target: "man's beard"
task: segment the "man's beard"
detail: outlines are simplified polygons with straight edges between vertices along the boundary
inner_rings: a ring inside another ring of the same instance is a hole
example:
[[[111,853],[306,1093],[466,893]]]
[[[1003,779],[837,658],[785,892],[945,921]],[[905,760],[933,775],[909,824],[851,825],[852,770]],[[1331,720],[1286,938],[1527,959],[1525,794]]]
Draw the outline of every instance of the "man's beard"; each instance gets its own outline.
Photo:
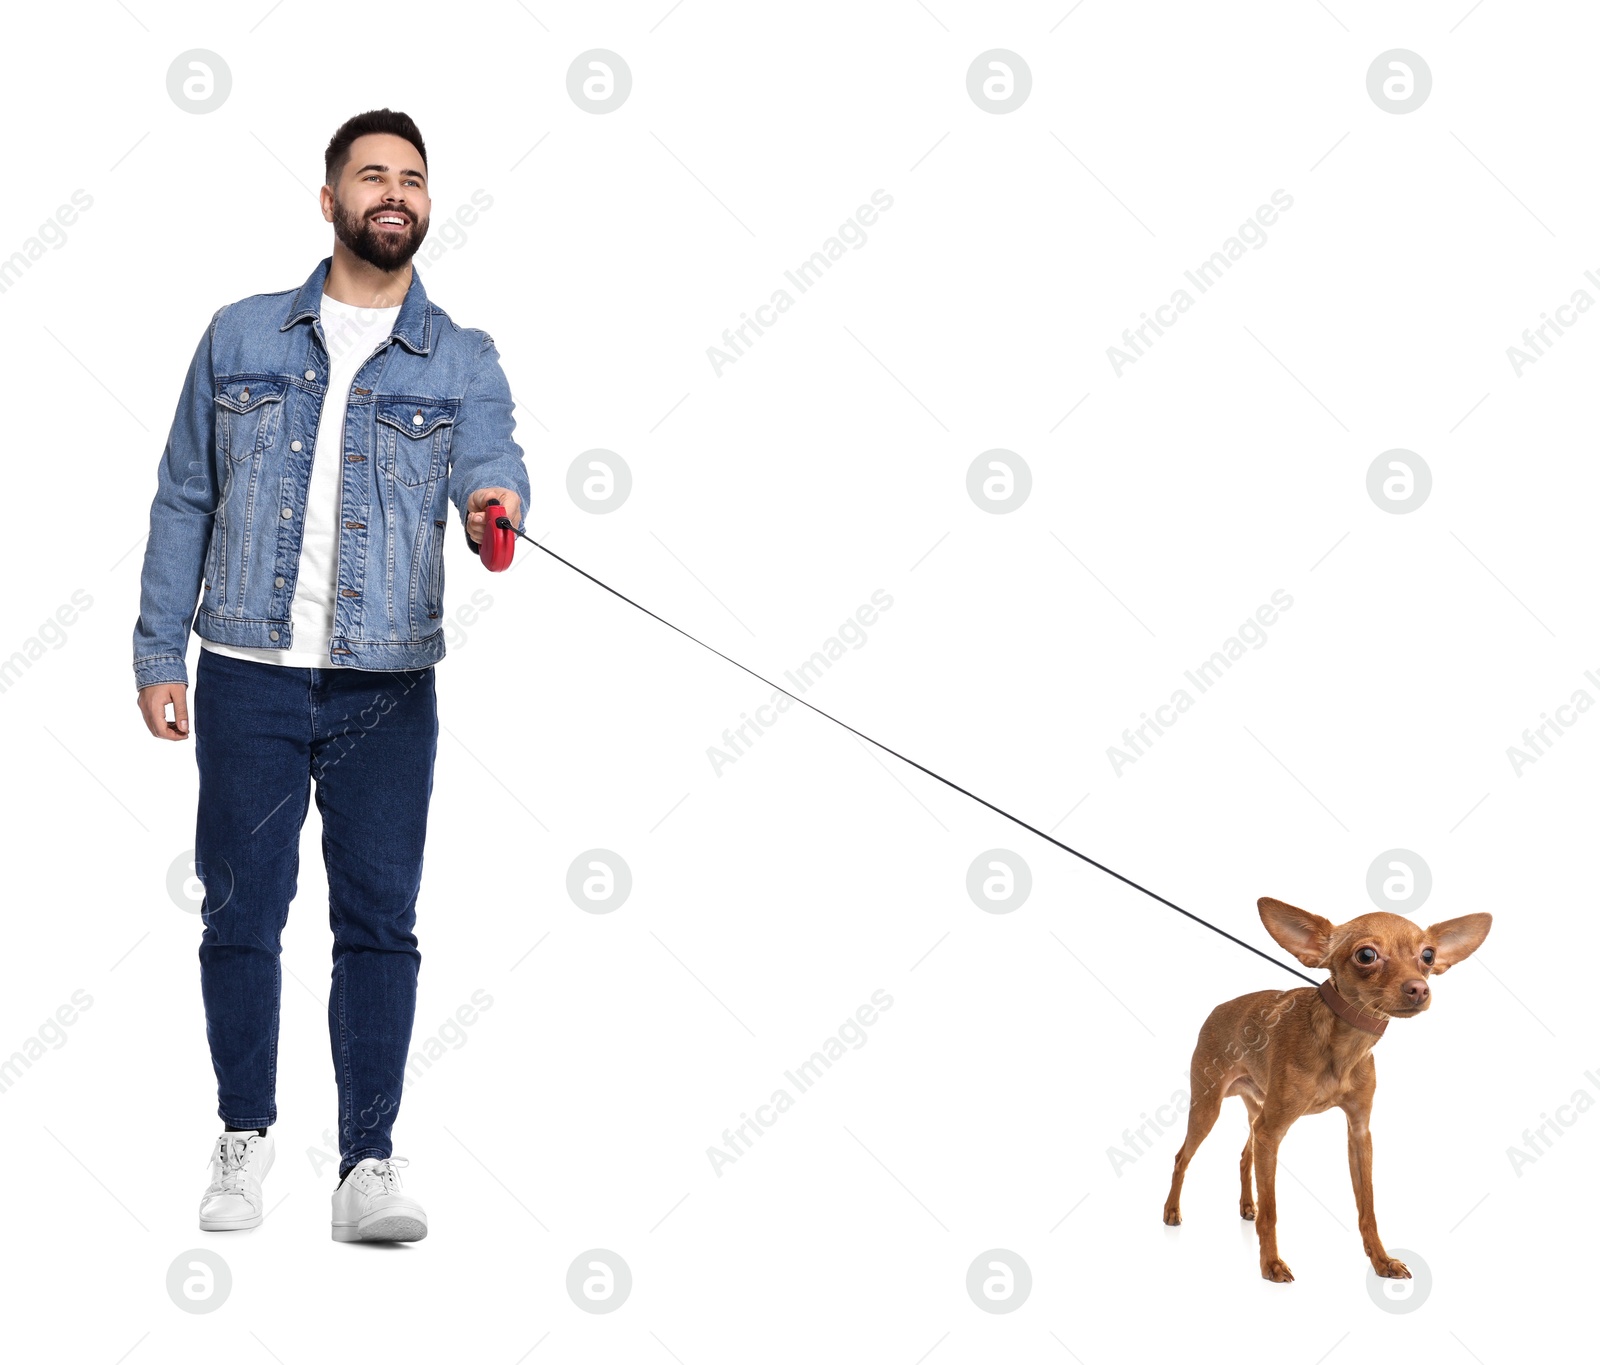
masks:
[[[349,211],[335,198],[333,223],[337,240],[358,258],[382,270],[392,272],[405,266],[420,247],[428,231],[429,218],[418,220],[408,211],[378,210],[362,220]],[[380,228],[373,222],[380,214],[397,212],[411,220],[407,229],[396,231]]]

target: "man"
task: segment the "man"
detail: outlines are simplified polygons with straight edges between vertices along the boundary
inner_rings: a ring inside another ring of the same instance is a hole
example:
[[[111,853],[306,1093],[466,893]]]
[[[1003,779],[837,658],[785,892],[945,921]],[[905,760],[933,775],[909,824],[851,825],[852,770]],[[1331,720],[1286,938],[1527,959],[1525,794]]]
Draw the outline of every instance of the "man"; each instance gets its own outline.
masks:
[[[194,354],[159,471],[133,641],[139,710],[153,736],[182,742],[189,734],[186,655],[191,626],[201,638],[193,703],[199,788],[194,867],[202,883],[201,987],[223,1131],[216,1141],[199,1223],[204,1230],[248,1229],[262,1222],[262,1179],[272,1164],[282,928],[297,886],[299,837],[315,781],[334,940],[328,1023],[339,1102],[340,1183],[333,1195],[334,1240],[420,1240],[428,1231],[424,1209],[401,1189],[391,1142],[411,1035],[420,958],[414,927],[438,729],[433,665],[443,656],[443,552],[449,499],[461,513],[469,544],[476,553],[491,498],[519,528],[530,491],[506,380],[490,335],[457,325],[426,294],[411,261],[428,232],[430,207],[424,139],[407,115],[383,108],[348,120],[328,144],[320,205],[336,241],[299,289],[250,296],[216,311]]]

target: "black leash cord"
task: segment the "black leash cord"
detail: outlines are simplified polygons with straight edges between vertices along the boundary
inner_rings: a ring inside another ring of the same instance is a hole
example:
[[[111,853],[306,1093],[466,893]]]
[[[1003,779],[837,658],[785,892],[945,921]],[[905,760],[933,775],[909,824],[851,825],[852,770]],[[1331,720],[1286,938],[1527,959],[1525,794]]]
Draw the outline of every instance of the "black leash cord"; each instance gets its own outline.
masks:
[[[1286,971],[1313,985],[1318,984],[1315,980],[1133,880],[1047,834],[981,797],[860,731],[774,683],[645,607],[560,556],[512,525],[508,516],[499,516],[493,521],[496,526],[514,533],[597,585],[771,687],[877,747],[889,753],[1052,844]]]

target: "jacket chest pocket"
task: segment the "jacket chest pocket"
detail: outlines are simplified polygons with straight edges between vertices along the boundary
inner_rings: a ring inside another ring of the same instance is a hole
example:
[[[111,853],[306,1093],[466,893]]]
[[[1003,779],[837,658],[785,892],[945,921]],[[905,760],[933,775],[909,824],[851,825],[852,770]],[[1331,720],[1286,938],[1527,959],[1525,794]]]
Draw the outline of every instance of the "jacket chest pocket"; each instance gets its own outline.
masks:
[[[270,446],[281,424],[288,384],[286,380],[266,378],[218,380],[215,393],[218,445],[226,453],[230,463],[241,463]]]
[[[382,469],[408,486],[423,486],[448,466],[450,443],[459,400],[448,400],[394,396],[377,398],[374,409],[377,453]]]

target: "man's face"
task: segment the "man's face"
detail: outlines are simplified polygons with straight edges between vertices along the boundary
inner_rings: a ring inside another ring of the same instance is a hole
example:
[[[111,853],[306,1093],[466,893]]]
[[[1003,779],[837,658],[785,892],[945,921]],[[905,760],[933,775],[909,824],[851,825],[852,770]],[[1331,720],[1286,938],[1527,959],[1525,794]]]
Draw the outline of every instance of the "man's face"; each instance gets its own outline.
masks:
[[[384,271],[403,269],[421,245],[428,231],[431,204],[422,158],[407,140],[391,134],[367,134],[353,141],[348,161],[332,191],[332,221],[337,239],[356,257]],[[385,221],[399,217],[398,225]]]

